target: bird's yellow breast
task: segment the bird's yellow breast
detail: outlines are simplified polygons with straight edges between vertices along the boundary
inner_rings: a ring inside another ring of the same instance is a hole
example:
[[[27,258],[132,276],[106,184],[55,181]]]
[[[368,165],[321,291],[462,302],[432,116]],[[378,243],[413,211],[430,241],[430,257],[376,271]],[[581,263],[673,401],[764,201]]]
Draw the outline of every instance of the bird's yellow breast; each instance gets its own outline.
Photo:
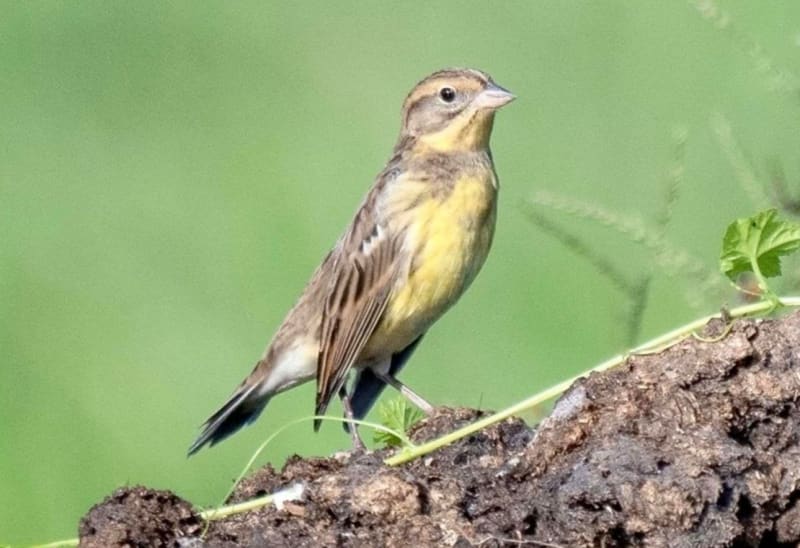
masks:
[[[497,190],[493,172],[489,169],[482,173],[463,176],[446,192],[432,194],[411,186],[427,184],[407,182],[404,191],[412,205],[403,216],[402,222],[406,224],[404,251],[408,258],[408,273],[401,275],[394,286],[380,324],[367,345],[366,356],[384,355],[401,350],[416,339],[458,299],[475,277],[487,257],[494,232]]]

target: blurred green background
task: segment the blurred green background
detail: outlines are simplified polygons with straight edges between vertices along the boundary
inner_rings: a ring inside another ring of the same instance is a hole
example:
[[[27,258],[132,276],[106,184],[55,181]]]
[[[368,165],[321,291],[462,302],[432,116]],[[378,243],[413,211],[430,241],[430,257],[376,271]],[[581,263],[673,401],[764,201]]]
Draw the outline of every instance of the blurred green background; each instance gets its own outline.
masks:
[[[535,211],[574,233],[633,280],[649,280],[647,301],[636,337],[639,342],[736,299],[715,271],[722,232],[733,217],[751,214],[772,200],[778,163],[795,189],[800,178],[797,74],[800,70],[800,3],[710,2],[440,2],[430,3],[305,3],[3,2],[0,23],[0,445],[0,541],[22,543],[76,536],[78,517],[117,486],[141,483],[174,491],[198,505],[216,505],[256,446],[280,425],[313,412],[313,386],[307,385],[275,399],[258,422],[223,444],[187,460],[184,454],[200,423],[221,404],[250,369],[311,273],[348,221],[395,142],[402,99],[417,80],[444,66],[473,66],[486,70],[519,97],[496,120],[492,149],[503,186],[495,245],[485,268],[465,298],[430,333],[401,377],[434,403],[502,408],[621,351],[630,343],[631,300],[595,267],[531,222],[523,203],[543,191],[652,227],[665,208],[673,213],[663,235],[673,250],[658,256],[615,229],[538,205]],[[350,446],[339,425],[327,424],[318,436],[304,423],[280,436],[261,459],[280,465],[288,454],[323,455]],[[700,261],[691,277],[678,252]]]

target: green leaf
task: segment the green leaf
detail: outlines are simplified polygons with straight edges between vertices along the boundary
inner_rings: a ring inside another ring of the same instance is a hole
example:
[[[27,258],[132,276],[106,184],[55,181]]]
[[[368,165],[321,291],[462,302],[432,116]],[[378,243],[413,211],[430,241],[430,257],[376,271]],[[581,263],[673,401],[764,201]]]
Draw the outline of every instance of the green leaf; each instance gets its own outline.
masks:
[[[381,424],[386,427],[396,431],[405,433],[417,422],[424,416],[422,412],[412,406],[404,398],[400,397],[399,398],[385,402],[378,409]],[[387,447],[398,446],[403,443],[398,437],[388,432],[375,431],[373,439],[377,443]]]
[[[788,221],[777,220],[777,209],[768,209],[748,218],[738,219],[727,228],[723,241],[723,247],[720,259],[720,267],[723,273],[735,283],[738,275],[744,272],[752,272],[757,276],[765,291],[765,278],[781,275],[780,256],[788,254],[800,248],[800,224]]]

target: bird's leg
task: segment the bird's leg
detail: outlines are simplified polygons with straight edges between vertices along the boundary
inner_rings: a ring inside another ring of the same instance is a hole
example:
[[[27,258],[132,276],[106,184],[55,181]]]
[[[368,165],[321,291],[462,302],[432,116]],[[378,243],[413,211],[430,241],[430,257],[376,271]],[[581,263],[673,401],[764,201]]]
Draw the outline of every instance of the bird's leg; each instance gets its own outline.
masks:
[[[351,421],[355,418],[350,403],[350,398],[344,385],[339,390],[339,396],[341,400],[344,411],[345,418]],[[359,434],[357,424],[353,422],[348,422],[349,430],[351,435],[353,446],[356,451],[365,451],[366,447]]]
[[[400,381],[386,373],[373,369],[373,374],[385,383],[391,386],[397,390],[407,399],[413,404],[429,416],[433,414],[434,410],[434,406],[428,402]]]

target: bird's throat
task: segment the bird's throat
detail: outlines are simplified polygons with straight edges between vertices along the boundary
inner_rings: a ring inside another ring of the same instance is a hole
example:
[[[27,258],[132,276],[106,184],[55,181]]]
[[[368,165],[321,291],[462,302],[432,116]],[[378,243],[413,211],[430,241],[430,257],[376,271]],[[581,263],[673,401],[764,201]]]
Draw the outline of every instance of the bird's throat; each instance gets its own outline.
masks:
[[[488,148],[494,119],[494,111],[483,110],[467,110],[453,120],[442,130],[432,133],[419,136],[416,145],[439,152],[466,152],[484,150]]]

